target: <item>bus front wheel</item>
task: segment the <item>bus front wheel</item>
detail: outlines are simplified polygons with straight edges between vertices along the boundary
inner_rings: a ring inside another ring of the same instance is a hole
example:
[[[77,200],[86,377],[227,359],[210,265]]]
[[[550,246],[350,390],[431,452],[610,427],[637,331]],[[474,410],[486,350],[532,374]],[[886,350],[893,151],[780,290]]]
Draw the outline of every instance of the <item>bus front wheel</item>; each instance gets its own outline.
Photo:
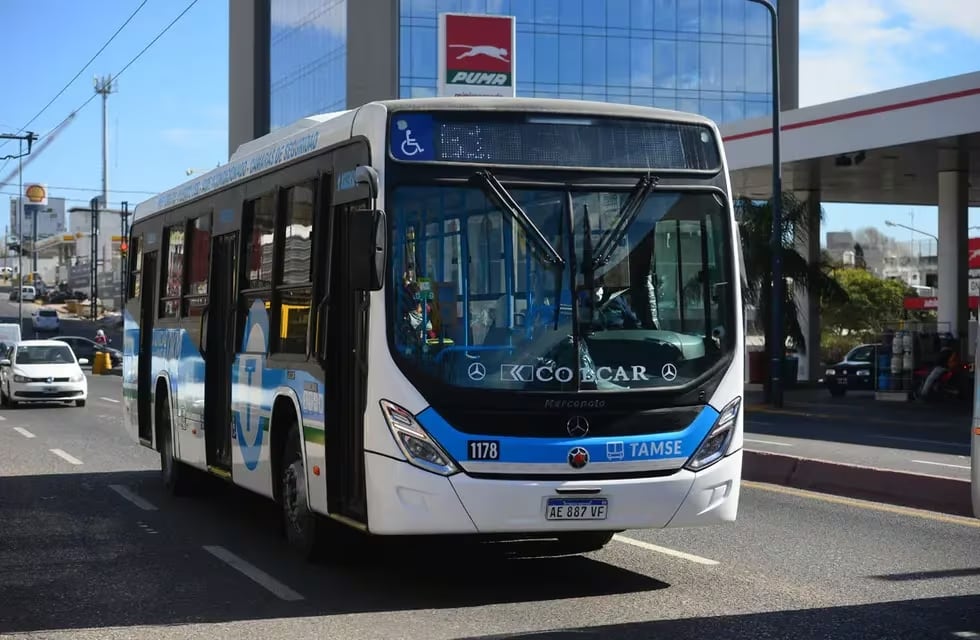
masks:
[[[169,492],[175,496],[182,496],[191,494],[191,483],[190,474],[191,470],[174,457],[174,452],[171,423],[169,398],[163,395],[158,409],[157,420],[158,438],[161,463],[161,474],[163,483]]]
[[[282,456],[279,482],[283,524],[288,543],[300,553],[306,560],[316,560],[324,558],[327,546],[326,535],[327,521],[309,509],[307,497],[307,481],[304,467],[298,426],[294,423],[290,428]]]

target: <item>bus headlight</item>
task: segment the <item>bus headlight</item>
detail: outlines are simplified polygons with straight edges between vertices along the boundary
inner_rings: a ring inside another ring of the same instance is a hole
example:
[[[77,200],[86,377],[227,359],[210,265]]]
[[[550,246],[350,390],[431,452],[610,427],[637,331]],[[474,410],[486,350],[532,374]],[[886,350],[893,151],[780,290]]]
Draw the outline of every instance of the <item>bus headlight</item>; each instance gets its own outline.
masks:
[[[412,414],[398,405],[386,400],[381,400],[380,405],[385,418],[397,444],[410,463],[424,470],[445,476],[452,475],[459,472],[458,468],[445,452],[425,431],[417,422]]]
[[[715,423],[696,451],[684,466],[688,469],[694,471],[700,471],[721,459],[727,452],[733,437],[742,398],[737,397],[722,409]]]

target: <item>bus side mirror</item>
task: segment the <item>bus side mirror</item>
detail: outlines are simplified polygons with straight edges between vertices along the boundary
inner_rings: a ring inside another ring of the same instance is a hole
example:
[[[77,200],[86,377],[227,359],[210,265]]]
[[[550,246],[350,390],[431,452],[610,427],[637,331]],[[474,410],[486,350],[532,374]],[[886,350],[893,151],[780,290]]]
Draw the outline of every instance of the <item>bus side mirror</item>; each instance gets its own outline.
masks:
[[[372,210],[370,211],[356,211],[351,214],[350,223],[350,236],[348,272],[352,287],[356,290],[375,291],[381,290],[386,262],[387,236],[386,217],[383,211]]]

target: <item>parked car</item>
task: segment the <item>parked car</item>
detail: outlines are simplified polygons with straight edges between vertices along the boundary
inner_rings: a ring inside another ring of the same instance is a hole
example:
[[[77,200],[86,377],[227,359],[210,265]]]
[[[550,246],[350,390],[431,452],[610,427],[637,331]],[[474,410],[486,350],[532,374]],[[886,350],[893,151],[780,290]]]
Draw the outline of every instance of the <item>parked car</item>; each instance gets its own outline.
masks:
[[[93,363],[95,358],[95,353],[109,352],[111,363],[114,368],[122,366],[122,352],[117,349],[96,343],[94,340],[85,337],[77,336],[57,336],[52,339],[57,340],[68,344],[79,359],[86,359],[89,363]]]
[[[876,362],[877,352],[883,346],[879,344],[861,344],[850,350],[841,361],[825,369],[824,382],[832,396],[842,396],[849,390],[862,390],[869,391],[875,389]]]
[[[35,334],[48,333],[58,333],[60,330],[60,320],[56,310],[49,308],[42,308],[33,312],[32,317],[32,324]]]
[[[54,340],[27,340],[18,343],[9,349],[0,361],[0,403],[6,406],[14,406],[22,402],[71,402],[80,407],[85,406],[87,398],[87,379],[79,365],[89,363],[85,358],[78,360],[70,347],[63,342]]]

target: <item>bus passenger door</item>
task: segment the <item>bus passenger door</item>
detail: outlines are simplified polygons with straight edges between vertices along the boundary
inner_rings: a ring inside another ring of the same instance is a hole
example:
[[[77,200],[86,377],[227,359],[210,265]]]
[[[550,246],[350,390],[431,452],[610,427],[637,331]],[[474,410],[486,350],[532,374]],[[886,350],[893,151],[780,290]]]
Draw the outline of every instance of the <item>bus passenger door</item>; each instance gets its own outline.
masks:
[[[139,327],[139,343],[137,349],[137,413],[140,440],[149,443],[153,439],[152,400],[151,396],[153,387],[152,372],[152,362],[153,328],[156,311],[154,303],[157,299],[155,281],[157,277],[157,251],[143,254],[140,290],[138,319]]]
[[[330,228],[329,279],[326,298],[327,329],[325,337],[325,384],[327,392],[327,405],[325,426],[328,510],[366,524],[367,518],[364,455],[364,417],[366,398],[366,375],[368,292],[353,290],[345,266],[349,261],[350,245],[350,217],[370,208],[367,200],[332,207]]]
[[[238,231],[213,237],[211,251],[210,297],[204,335],[203,354],[205,365],[205,439],[208,466],[230,472],[231,466],[231,367],[237,350],[235,343],[236,324],[228,319],[236,317],[237,281]]]

